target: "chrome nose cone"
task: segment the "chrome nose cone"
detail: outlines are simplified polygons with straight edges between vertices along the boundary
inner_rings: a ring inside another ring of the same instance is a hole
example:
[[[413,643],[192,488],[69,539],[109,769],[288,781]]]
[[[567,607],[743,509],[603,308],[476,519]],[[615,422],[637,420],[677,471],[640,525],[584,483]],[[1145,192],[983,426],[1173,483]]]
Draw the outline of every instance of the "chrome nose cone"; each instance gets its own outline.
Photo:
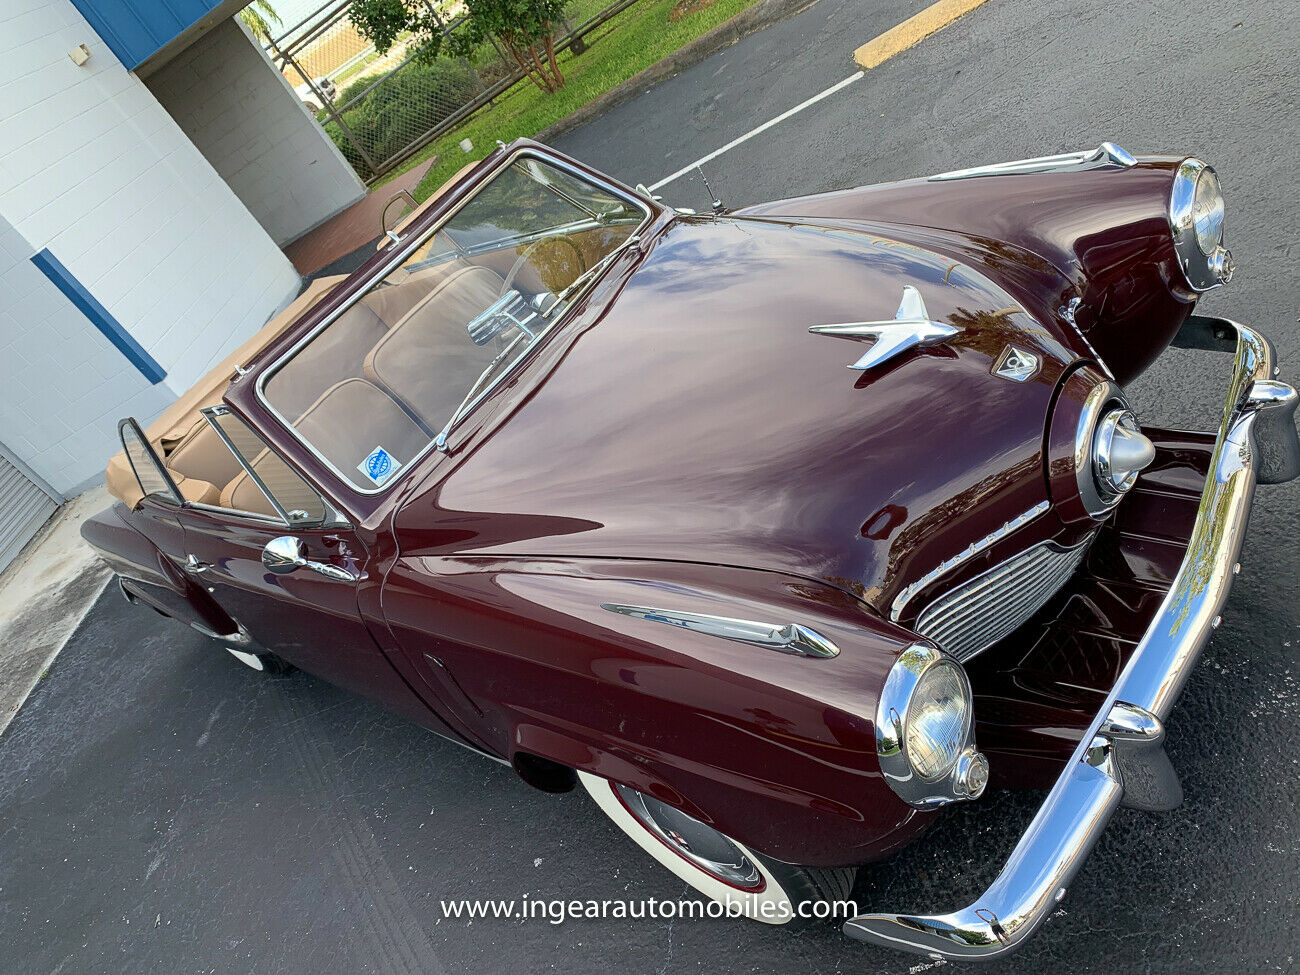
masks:
[[[1155,460],[1155,448],[1151,441],[1143,434],[1133,413],[1127,409],[1117,408],[1110,411],[1099,424],[1095,443],[1097,479],[1102,490],[1115,497],[1131,489],[1141,471]]]

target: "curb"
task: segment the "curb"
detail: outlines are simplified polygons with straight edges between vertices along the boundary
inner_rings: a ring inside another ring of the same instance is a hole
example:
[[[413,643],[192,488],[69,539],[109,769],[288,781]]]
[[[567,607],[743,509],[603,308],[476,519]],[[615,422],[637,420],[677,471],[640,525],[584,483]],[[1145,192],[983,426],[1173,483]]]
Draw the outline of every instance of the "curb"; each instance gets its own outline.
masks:
[[[556,139],[592,121],[604,113],[745,37],[813,6],[818,0],[759,0],[755,4],[658,61],[532,137],[541,143]]]
[[[916,44],[984,4],[988,0],[938,0],[925,9],[856,49],[854,53],[854,61],[863,72],[869,70]]]

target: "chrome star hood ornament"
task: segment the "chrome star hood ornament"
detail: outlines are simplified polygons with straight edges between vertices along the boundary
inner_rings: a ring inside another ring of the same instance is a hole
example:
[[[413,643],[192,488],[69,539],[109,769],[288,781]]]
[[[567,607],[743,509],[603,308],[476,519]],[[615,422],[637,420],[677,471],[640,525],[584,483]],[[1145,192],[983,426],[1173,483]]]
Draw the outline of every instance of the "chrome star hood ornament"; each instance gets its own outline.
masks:
[[[872,369],[915,347],[932,345],[944,342],[962,330],[956,327],[930,320],[921,294],[915,287],[908,285],[903,287],[903,296],[894,320],[820,325],[810,327],[809,332],[857,340],[875,339],[874,343],[868,351],[848,368],[860,371]]]

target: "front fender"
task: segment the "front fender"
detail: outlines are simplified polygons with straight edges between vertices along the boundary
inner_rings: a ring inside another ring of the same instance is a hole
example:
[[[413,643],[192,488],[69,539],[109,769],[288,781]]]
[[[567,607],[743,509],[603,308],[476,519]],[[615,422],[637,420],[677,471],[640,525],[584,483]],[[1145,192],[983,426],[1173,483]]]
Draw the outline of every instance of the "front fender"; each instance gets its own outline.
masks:
[[[409,660],[482,741],[514,762],[522,752],[618,781],[678,807],[756,850],[781,860],[811,866],[853,865],[881,857],[914,836],[931,818],[900,801],[883,779],[876,759],[874,714],[889,669],[915,635],[874,615],[864,604],[832,586],[770,572],[681,563],[614,560],[473,558],[399,560],[385,585],[383,606],[391,631]],[[805,626],[839,647],[838,655],[825,658],[801,656],[612,610],[615,605]]]
[[[1094,169],[952,179],[912,179],[766,203],[737,211],[736,216],[787,219],[849,220],[934,231],[950,238],[947,251],[960,260],[985,262],[985,271],[1024,302],[1027,310],[1086,358],[1098,358],[1123,385],[1142,372],[1165,348],[1193,310],[1196,298],[1180,270],[1172,239],[1168,208],[1175,172],[1182,157],[1146,157],[1130,167],[1106,166]],[[944,251],[944,244],[927,233],[925,246]]]

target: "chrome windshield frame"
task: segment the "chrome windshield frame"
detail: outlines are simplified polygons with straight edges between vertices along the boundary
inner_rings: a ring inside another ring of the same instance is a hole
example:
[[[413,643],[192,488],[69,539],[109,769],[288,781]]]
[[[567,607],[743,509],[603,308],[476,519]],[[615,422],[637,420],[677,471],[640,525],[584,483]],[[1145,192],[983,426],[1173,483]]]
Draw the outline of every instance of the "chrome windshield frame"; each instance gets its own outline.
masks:
[[[525,146],[511,152],[500,160],[493,171],[474,191],[458,202],[436,223],[410,239],[391,246],[392,254],[372,275],[369,285],[352,296],[346,303],[335,309],[259,374],[254,388],[258,403],[271,414],[282,427],[318,461],[337,477],[344,489],[357,496],[372,497],[387,494],[407,478],[395,477],[381,487],[369,489],[357,485],[348,473],[342,471],[296,430],[291,420],[274,407],[266,395],[266,383],[303,349],[355,305],[417,250],[436,235],[503,172],[521,158],[532,157],[601,189],[639,210],[644,217],[630,232],[629,239],[639,236],[655,218],[655,210],[644,200],[598,175],[581,170],[565,160],[532,146]],[[503,371],[500,378],[480,394],[462,417],[462,421],[480,405],[505,377],[512,375],[524,356],[520,356]],[[406,473],[414,470],[417,464],[435,450],[435,440],[430,438],[429,442],[405,464]],[[543,338],[564,320],[564,312],[548,323],[528,347],[535,348]],[[592,289],[604,272],[594,276],[572,299],[576,299]],[[571,299],[568,304],[571,309],[577,302]]]

